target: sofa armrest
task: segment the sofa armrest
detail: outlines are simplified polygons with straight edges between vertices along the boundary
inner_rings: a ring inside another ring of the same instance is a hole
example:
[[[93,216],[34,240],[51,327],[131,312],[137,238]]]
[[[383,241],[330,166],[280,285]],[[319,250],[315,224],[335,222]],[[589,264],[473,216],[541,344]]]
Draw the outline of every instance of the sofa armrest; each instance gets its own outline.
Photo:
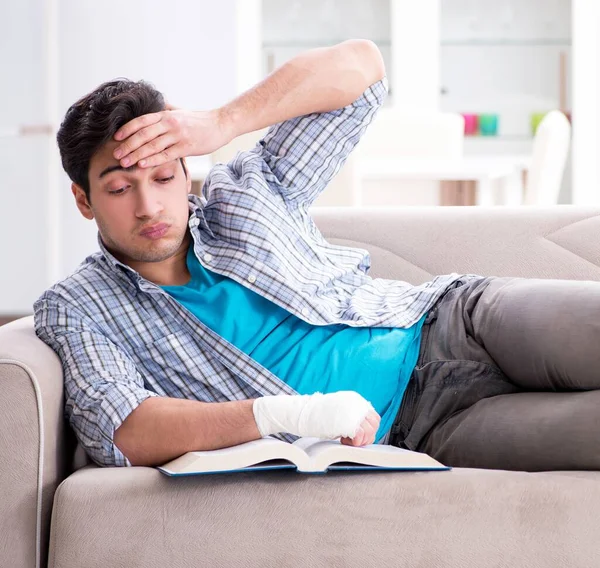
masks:
[[[14,568],[38,568],[46,565],[52,503],[56,487],[69,473],[73,437],[63,416],[63,374],[60,360],[53,350],[37,337],[34,330],[33,316],[27,316],[0,327],[0,501],[0,556],[4,565]]]

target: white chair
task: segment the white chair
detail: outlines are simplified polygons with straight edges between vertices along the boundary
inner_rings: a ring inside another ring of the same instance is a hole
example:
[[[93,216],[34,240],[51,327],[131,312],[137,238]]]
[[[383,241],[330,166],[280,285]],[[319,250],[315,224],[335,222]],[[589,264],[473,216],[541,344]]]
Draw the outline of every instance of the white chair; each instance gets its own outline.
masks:
[[[534,140],[531,164],[529,169],[523,202],[524,205],[553,205],[557,204],[565,166],[570,145],[571,129],[570,122],[564,114],[556,109],[546,114],[538,126]]]
[[[409,158],[428,159],[461,159],[464,151],[464,118],[459,113],[414,111],[391,109],[382,109],[370,125],[356,148],[357,160],[382,159],[404,159]],[[444,202],[444,196],[440,201],[440,183],[421,180],[410,181],[361,179],[362,202],[365,206],[408,205],[438,205]],[[454,191],[450,183],[442,183],[443,191],[447,193]]]

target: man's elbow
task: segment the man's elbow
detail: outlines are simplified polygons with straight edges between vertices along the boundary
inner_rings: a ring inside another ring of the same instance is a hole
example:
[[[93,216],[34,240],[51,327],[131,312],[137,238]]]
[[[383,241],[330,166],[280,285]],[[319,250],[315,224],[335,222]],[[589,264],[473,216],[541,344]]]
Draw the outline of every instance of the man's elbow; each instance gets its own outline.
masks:
[[[136,452],[135,438],[132,436],[130,425],[126,423],[128,419],[127,418],[123,424],[115,430],[113,438],[113,443],[128,461],[133,466],[151,465],[140,452]]]
[[[353,59],[360,67],[365,77],[366,84],[370,85],[382,79],[386,74],[385,64],[381,52],[376,43],[371,40],[365,39],[354,39],[344,42],[352,52]]]

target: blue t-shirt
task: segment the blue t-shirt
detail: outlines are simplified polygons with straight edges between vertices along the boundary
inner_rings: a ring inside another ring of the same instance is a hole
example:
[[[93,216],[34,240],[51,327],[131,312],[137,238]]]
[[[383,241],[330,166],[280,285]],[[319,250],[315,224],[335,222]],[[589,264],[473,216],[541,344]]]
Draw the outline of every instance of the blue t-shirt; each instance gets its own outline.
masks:
[[[369,400],[382,419],[374,442],[379,443],[390,429],[398,410],[410,376],[418,357],[422,326],[426,316],[409,328],[352,327],[341,324],[317,326],[308,323],[235,281],[204,268],[198,261],[191,243],[187,255],[187,265],[192,278],[187,285],[161,287],[190,311],[203,323],[261,364],[300,394],[327,393],[353,389]]]

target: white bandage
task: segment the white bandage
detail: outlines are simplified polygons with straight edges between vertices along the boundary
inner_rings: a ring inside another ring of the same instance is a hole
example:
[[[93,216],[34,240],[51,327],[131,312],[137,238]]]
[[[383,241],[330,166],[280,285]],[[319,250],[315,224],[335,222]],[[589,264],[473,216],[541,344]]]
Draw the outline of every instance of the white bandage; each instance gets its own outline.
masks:
[[[327,394],[317,393],[310,395],[287,395],[267,396],[254,400],[253,411],[256,423],[261,436],[265,436],[278,433],[289,433],[303,437],[315,437],[327,439],[334,439],[340,437],[354,437],[359,427],[370,411],[374,410],[371,404],[359,394],[353,391],[341,391]]]

